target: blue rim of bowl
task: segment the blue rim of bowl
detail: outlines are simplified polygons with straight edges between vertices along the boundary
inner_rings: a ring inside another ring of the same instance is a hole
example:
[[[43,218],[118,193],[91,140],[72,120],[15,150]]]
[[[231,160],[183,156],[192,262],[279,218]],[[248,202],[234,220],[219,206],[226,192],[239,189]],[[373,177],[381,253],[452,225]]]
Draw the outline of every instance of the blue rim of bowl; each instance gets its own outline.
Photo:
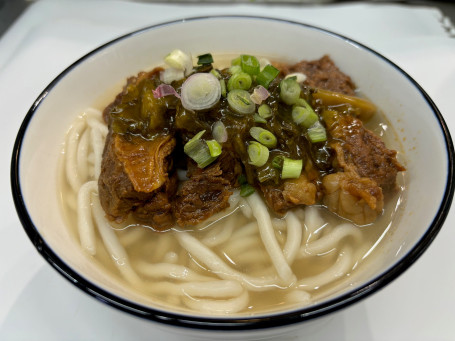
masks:
[[[418,83],[398,66],[377,52],[364,45],[342,35],[311,25],[290,20],[268,17],[241,15],[216,15],[209,16],[185,18],[149,26],[124,35],[98,47],[76,61],[55,78],[43,91],[33,104],[24,119],[19,131],[14,145],[11,166],[11,186],[14,203],[20,220],[27,235],[41,256],[59,273],[73,284],[94,298],[120,310],[146,319],[171,325],[196,329],[237,331],[246,330],[254,330],[285,326],[310,320],[337,311],[362,299],[381,289],[400,275],[416,261],[429,246],[440,230],[449,212],[454,193],[454,146],[447,126],[440,112],[432,100]],[[132,36],[168,25],[180,24],[190,21],[225,19],[236,19],[274,21],[315,30],[339,38],[372,54],[386,62],[408,79],[426,101],[433,112],[440,125],[441,131],[445,139],[448,159],[448,173],[446,189],[438,211],[427,231],[416,245],[401,261],[384,273],[366,283],[360,288],[328,301],[307,308],[297,309],[287,312],[245,317],[205,317],[166,312],[141,305],[119,297],[101,288],[82,277],[72,269],[48,246],[36,227],[28,213],[22,194],[19,175],[21,147],[30,121],[41,103],[63,77],[85,60],[107,47]]]

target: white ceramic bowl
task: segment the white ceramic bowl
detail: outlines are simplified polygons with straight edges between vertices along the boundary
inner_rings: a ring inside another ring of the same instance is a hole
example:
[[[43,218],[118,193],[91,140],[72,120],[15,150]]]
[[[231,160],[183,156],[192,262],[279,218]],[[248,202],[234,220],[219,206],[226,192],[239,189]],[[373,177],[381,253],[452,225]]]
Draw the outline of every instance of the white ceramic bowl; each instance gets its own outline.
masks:
[[[27,233],[41,255],[61,274],[85,292],[116,308],[141,317],[171,325],[207,330],[258,330],[295,324],[325,315],[355,302],[383,287],[402,273],[423,253],[439,231],[449,210],[454,190],[453,179],[454,150],[447,127],[433,102],[416,82],[390,61],[368,48],[342,36],[303,24],[268,18],[225,16],[187,19],[154,26],[121,37],[96,49],[67,68],[45,89],[30,109],[18,134],[12,162],[12,191],[19,216]],[[96,267],[83,256],[79,244],[67,231],[57,195],[57,166],[65,133],[76,116],[95,103],[109,91],[120,88],[127,77],[161,63],[165,55],[176,47],[191,52],[196,55],[208,52],[219,53],[250,53],[293,62],[303,59],[316,59],[327,53],[343,71],[350,75],[361,90],[386,113],[401,142],[407,170],[406,196],[405,209],[398,227],[385,246],[381,260],[357,278],[356,285],[347,288],[315,305],[257,316],[210,317],[184,314],[161,307],[142,304],[98,274]]]

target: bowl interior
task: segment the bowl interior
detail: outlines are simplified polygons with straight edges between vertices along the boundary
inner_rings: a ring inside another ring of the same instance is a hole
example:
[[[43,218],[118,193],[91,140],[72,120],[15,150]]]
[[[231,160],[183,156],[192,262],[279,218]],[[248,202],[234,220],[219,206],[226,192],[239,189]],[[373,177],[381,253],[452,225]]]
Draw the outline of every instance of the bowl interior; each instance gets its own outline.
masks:
[[[193,56],[209,52],[217,54],[249,53],[287,62],[294,62],[304,59],[316,59],[326,54],[332,58],[342,71],[350,75],[361,91],[382,109],[398,137],[397,145],[407,170],[406,181],[405,209],[398,226],[383,244],[381,250],[381,260],[372,264],[364,271],[358,272],[353,280],[355,284],[330,297],[326,301],[354,292],[366,284],[378,279],[406,258],[434,227],[433,222],[440,212],[446,191],[449,169],[446,137],[432,105],[416,85],[394,65],[375,53],[351,41],[318,29],[299,24],[271,19],[236,17],[215,17],[182,21],[157,26],[119,39],[98,49],[70,67],[47,88],[44,99],[29,114],[29,120],[20,148],[19,171],[20,190],[29,216],[38,233],[55,255],[79,275],[104,290],[134,303],[149,306],[99,269],[82,253],[77,239],[69,233],[60,206],[58,194],[58,165],[65,135],[74,119],[88,107],[109,103],[115,93],[119,92],[127,77],[162,63],[163,57],[170,51],[176,48],[191,52]],[[154,304],[153,309],[166,309]]]

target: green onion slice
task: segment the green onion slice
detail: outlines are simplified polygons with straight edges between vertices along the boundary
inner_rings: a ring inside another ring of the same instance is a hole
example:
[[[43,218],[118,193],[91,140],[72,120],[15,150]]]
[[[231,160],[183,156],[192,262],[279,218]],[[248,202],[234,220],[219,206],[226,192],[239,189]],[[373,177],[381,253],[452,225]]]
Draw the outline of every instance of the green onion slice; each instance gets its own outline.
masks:
[[[307,104],[304,106],[294,106],[294,107],[292,111],[292,115],[293,121],[297,124],[302,125],[306,128],[307,128],[311,127],[314,123],[318,121],[318,116],[314,111],[309,104],[305,102]],[[303,99],[300,99],[299,102],[304,101]]]
[[[256,75],[259,73],[260,69],[260,65],[258,60],[256,57],[249,55],[241,55],[240,58],[240,65],[243,71],[249,74],[250,75]]]
[[[273,115],[271,110],[270,106],[266,104],[263,104],[259,106],[258,111],[259,116],[265,119],[269,118]]]
[[[212,134],[215,140],[220,143],[223,143],[227,141],[228,137],[227,129],[226,128],[222,121],[217,121],[213,124],[212,129]]]
[[[227,85],[227,89],[230,91],[236,89],[247,90],[251,87],[252,81],[252,79],[250,75],[244,72],[240,72],[232,75],[228,81]]]
[[[280,97],[283,102],[289,105],[292,105],[296,103],[300,97],[300,95],[301,89],[299,84],[296,80],[292,78],[287,78],[289,79],[284,79],[280,84]]]
[[[181,101],[184,108],[190,110],[204,110],[209,109],[215,105],[221,98],[221,86],[219,81],[212,73],[196,73],[187,78],[183,84],[181,90]]]
[[[220,155],[222,151],[221,145],[215,140],[208,140],[206,142],[208,146],[210,155],[212,157],[216,157]]]
[[[326,128],[325,130],[324,126],[318,121],[312,125],[307,131],[308,137],[312,143],[325,142],[327,139]]]
[[[254,141],[250,141],[248,147],[249,163],[254,166],[259,167],[263,166],[267,161],[269,156],[269,152],[268,148],[258,142]]]
[[[292,159],[285,157],[283,157],[283,163],[281,177],[283,179],[287,179],[298,178],[300,177],[303,165],[303,161],[299,159],[297,160]]]
[[[238,113],[243,115],[247,114],[251,114],[255,112],[255,105],[253,101],[252,101],[248,92],[244,90],[237,89],[235,90],[229,91],[227,97],[228,103],[231,109]]]
[[[254,127],[250,128],[250,133],[253,138],[268,148],[272,148],[276,147],[277,143],[277,140],[275,136],[269,131],[260,127]]]
[[[216,78],[221,79],[222,77],[219,71],[215,69],[213,69],[209,72],[212,74],[213,74]]]
[[[240,56],[238,57],[234,58],[236,59],[231,60],[231,66],[240,66],[241,62],[241,58]]]
[[[224,79],[219,79],[221,91],[221,95],[224,97],[228,96],[227,95],[227,89],[226,84]]]
[[[241,66],[239,65],[234,65],[229,68],[229,71],[231,74],[232,75],[239,73],[243,72],[242,71]]]
[[[240,188],[240,196],[242,197],[246,197],[254,193],[255,191],[254,187],[247,183],[243,184],[242,184]]]
[[[276,68],[269,64],[265,66],[263,70],[257,75],[256,80],[256,81],[258,85],[262,85],[263,87],[268,88],[270,84],[278,75],[280,71]]]
[[[193,66],[192,62],[192,58],[190,54],[187,54],[182,51],[178,49],[176,49],[171,52],[164,58],[164,62],[171,67],[177,69],[182,70],[185,72],[185,76],[187,76],[192,72]]]
[[[214,60],[213,59],[212,55],[210,53],[206,53],[208,54],[205,54],[198,56],[198,60],[197,64],[199,65],[203,65],[212,64]]]
[[[255,124],[256,123],[263,123],[263,124],[267,123],[267,120],[259,115],[255,113],[253,116]]]
[[[203,168],[207,166],[213,162],[217,157],[211,156],[209,146],[204,140],[200,139],[205,132],[205,129],[197,134],[184,145],[184,152],[192,159],[196,162],[199,168]]]

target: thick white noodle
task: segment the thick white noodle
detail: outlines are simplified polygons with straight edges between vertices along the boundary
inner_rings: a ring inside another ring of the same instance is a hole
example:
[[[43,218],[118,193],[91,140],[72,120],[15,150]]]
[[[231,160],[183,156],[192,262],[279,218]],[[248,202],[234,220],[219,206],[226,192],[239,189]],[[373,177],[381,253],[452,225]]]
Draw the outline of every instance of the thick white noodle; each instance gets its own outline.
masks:
[[[246,218],[251,219],[253,215],[253,213],[251,207],[249,206],[247,201],[243,198],[241,198],[239,202],[239,206],[242,212]]]
[[[215,278],[212,277],[201,275],[192,270],[187,267],[180,265],[169,263],[160,263],[154,264],[141,261],[134,265],[139,273],[149,278],[157,278],[155,279],[164,278],[177,280],[184,281],[211,281]]]
[[[103,136],[103,132],[98,128],[91,126],[91,137],[93,150],[95,159],[94,162],[94,174],[95,178],[98,178],[100,174],[102,160],[102,156],[104,147],[105,136]]]
[[[147,233],[151,232],[146,228],[138,226],[131,226],[124,230],[122,230],[120,236],[121,243],[127,247],[138,242],[145,237]]]
[[[83,249],[92,255],[96,255],[96,241],[94,224],[93,223],[92,212],[91,196],[92,192],[97,193],[98,189],[96,181],[90,181],[82,185],[77,195],[77,223],[80,241]]]
[[[232,235],[232,239],[246,238],[246,237],[258,232],[257,220],[252,222],[248,223],[243,226],[238,228],[234,231]]]
[[[104,124],[106,128],[106,132],[107,130],[107,126],[104,122],[103,120],[102,113],[100,110],[93,108],[88,108],[84,111],[83,115],[90,119],[93,118]]]
[[[227,244],[222,250],[229,255],[234,254],[239,254],[243,253],[248,250],[253,249],[257,249],[260,245],[260,239],[255,235],[247,237],[240,239],[231,239]]]
[[[241,294],[245,290],[239,282],[231,280],[213,280],[209,282],[194,282],[182,283],[181,286],[182,289],[185,294],[194,297],[201,297],[222,298],[235,297]]]
[[[256,192],[247,197],[247,201],[252,210],[255,217],[258,223],[261,238],[265,247],[280,278],[288,285],[296,281],[296,278],[287,262],[283,253],[276,239],[270,216],[268,212],[267,208],[261,198]]]
[[[298,289],[294,289],[286,295],[286,301],[290,303],[296,303],[300,305],[303,304],[307,304],[311,302],[311,294],[304,290]]]
[[[198,226],[196,226],[196,229],[201,230],[205,229],[208,227],[210,227],[224,219],[233,214],[235,214],[239,207],[238,202],[239,204],[240,196],[240,191],[238,190],[234,190],[232,195],[228,198],[229,207],[222,211],[211,216],[204,221]]]
[[[109,253],[113,259],[116,266],[127,281],[133,284],[139,284],[141,281],[137,274],[131,267],[127,253],[119,241],[114,231],[107,220],[106,220],[104,211],[99,201],[98,196],[92,201],[93,205],[93,214],[99,231],[104,244]]]
[[[185,249],[195,258],[200,262],[208,267],[210,270],[221,278],[231,280],[238,280],[249,289],[253,291],[263,291],[269,289],[270,286],[278,286],[281,282],[275,277],[267,277],[255,278],[233,269],[224,262],[211,250],[187,232],[176,232],[175,235],[181,246]]]
[[[352,237],[359,243],[362,239],[362,234],[360,230],[352,224],[348,223],[344,223],[334,227],[329,233],[314,241],[305,245],[300,248],[299,253],[301,257],[315,256],[327,253],[337,248],[341,240],[347,237]]]
[[[78,174],[78,163],[77,154],[80,137],[82,133],[86,126],[85,120],[81,119],[77,119],[74,123],[67,135],[67,141],[65,154],[66,161],[65,165],[66,175],[68,182],[75,193],[77,193],[82,184],[82,182]]]
[[[238,312],[246,308],[248,304],[249,298],[248,292],[244,291],[241,295],[230,299],[223,300],[195,299],[187,297],[183,299],[186,305],[192,309],[204,313],[226,315]]]
[[[354,263],[353,260],[353,253],[350,247],[345,247],[340,253],[335,263],[330,267],[326,270],[314,276],[304,278],[298,281],[297,286],[300,288],[311,291],[328,284],[346,275],[352,268]]]
[[[309,206],[305,208],[305,221],[304,219],[306,230],[308,234],[305,241],[308,242],[313,238],[315,237],[315,234],[327,224],[322,218],[317,207],[311,206]]]
[[[219,224],[211,229],[204,237],[202,240],[203,243],[209,247],[214,247],[223,243],[229,240],[232,235],[234,229],[235,219],[222,219]]]
[[[90,138],[90,133],[88,129],[85,129],[79,141],[77,153],[77,171],[79,179],[83,182],[87,181],[88,175],[88,160],[87,162],[88,157]]]
[[[302,240],[302,226],[300,222],[296,216],[293,212],[289,211],[286,215],[285,220],[287,224],[287,237],[283,252],[288,264],[292,264],[300,248]]]

